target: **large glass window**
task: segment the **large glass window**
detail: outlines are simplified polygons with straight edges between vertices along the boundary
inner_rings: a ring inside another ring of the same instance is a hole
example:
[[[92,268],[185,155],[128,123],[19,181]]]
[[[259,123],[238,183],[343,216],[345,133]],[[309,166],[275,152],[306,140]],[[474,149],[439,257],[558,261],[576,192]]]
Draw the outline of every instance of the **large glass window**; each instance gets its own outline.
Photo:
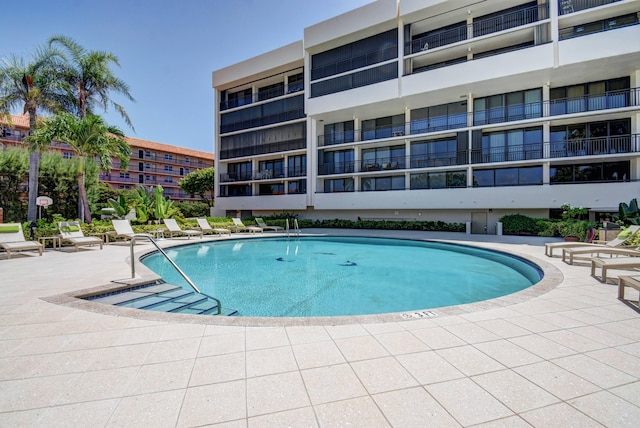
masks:
[[[290,194],[297,194],[306,193],[306,180],[298,180],[296,181],[292,181],[288,183],[288,189],[287,193]]]
[[[405,179],[404,175],[401,176],[375,177],[363,177],[361,181],[361,189],[364,193],[364,191],[376,191],[399,190],[405,190]]]
[[[602,81],[592,82],[564,87],[554,88],[550,89],[550,115],[556,115],[576,113],[581,112],[625,107],[629,105],[629,97],[630,81],[629,77],[624,77]]]
[[[251,162],[243,162],[241,163],[232,163],[228,165],[228,179],[235,181],[243,181],[252,179],[252,166]]]
[[[330,145],[346,143],[354,141],[354,120],[324,125],[324,133],[321,145]]]
[[[411,110],[411,134],[415,134],[466,127],[467,123],[467,101],[462,102],[453,103]]]
[[[519,129],[486,133],[482,135],[482,148],[473,150],[472,158],[474,163],[500,162],[536,159],[542,158],[542,146],[543,132],[541,127]]]
[[[320,151],[318,170],[319,175],[333,174],[350,173],[354,172],[354,153],[353,148],[349,150],[335,151]]]
[[[630,132],[631,126],[629,118],[620,120],[586,123],[580,123],[551,127],[550,133],[551,145],[551,157],[563,157],[597,155],[621,153],[628,153],[633,150]]]
[[[397,136],[404,135],[404,128],[405,118],[404,114],[384,117],[362,121],[362,140],[369,140],[385,138],[389,138],[393,136]]]
[[[443,139],[434,141],[416,142],[411,144],[411,168],[435,167],[453,165],[457,164],[457,139]]]
[[[306,159],[306,155],[297,155],[295,156],[289,156],[288,161],[287,177],[296,177],[305,176],[307,173]]]
[[[284,177],[284,161],[281,159],[277,159],[273,160],[267,160],[259,162],[259,168],[258,175],[257,179],[282,178]]]
[[[617,182],[630,180],[630,161],[622,161],[620,162],[611,162],[583,164],[555,165],[550,167],[550,183],[555,184],[589,182]]]
[[[324,180],[324,193],[339,192],[354,192],[354,182],[353,178],[343,178],[345,179],[340,179]]]
[[[490,187],[513,186],[536,185],[542,185],[543,181],[543,172],[541,166],[534,166],[530,167],[520,167],[492,169],[473,170],[473,187]]]
[[[259,194],[262,195],[280,195],[284,194],[284,184],[282,183],[270,183],[268,184],[264,183],[259,185]]]
[[[542,116],[542,92],[540,88],[526,90],[474,99],[474,125],[480,125],[535,118]]]
[[[278,83],[262,87],[258,89],[258,100],[260,101],[280,96],[284,95],[284,88],[285,86],[283,81]]]
[[[467,172],[463,170],[464,171],[448,171],[411,174],[410,179],[410,187],[412,190],[417,189],[429,189],[452,188],[466,188],[467,184]]]
[[[361,156],[362,160],[361,171],[373,171],[382,170],[403,169],[405,166],[405,149],[404,145],[398,145],[398,146],[364,149]]]

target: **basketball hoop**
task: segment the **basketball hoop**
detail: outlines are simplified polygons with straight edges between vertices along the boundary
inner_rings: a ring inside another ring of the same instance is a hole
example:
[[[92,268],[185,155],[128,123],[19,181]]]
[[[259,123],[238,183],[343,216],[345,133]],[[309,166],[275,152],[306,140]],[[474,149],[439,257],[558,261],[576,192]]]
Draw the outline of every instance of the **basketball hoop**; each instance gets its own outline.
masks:
[[[46,196],[40,196],[36,198],[36,205],[40,207],[39,218],[41,218],[41,210],[43,206],[46,210],[46,208],[50,205],[52,204],[53,200],[50,198]]]
[[[50,205],[52,204],[53,200],[50,198],[46,196],[40,196],[36,198],[36,205],[46,208]]]

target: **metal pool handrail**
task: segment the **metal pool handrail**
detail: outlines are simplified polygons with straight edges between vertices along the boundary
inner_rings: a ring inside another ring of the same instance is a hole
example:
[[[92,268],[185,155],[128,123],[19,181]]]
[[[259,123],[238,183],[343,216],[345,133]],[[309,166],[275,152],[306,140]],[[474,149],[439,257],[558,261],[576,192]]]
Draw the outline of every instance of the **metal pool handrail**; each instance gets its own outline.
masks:
[[[300,231],[298,225],[297,219],[294,219],[294,230],[296,237],[299,237]],[[288,238],[290,235],[290,228],[289,219],[286,219],[286,234]]]
[[[215,301],[217,304],[218,309],[217,314],[221,314],[221,304],[220,300],[214,297],[202,292],[177,265],[158,245],[154,239],[151,236],[143,234],[135,234],[131,237],[130,250],[131,266],[131,270],[132,278],[135,278],[135,266],[134,249],[135,243],[137,238],[143,238],[149,240],[165,258],[176,270],[185,280],[194,291],[207,297]]]

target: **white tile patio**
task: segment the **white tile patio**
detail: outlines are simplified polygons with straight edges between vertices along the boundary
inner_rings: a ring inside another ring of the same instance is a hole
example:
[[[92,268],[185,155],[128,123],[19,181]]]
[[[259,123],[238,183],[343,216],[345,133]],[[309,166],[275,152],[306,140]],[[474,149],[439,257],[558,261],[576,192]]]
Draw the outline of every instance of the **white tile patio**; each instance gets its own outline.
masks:
[[[285,321],[169,315],[77,304],[63,294],[105,285],[130,277],[129,246],[118,244],[106,245],[103,250],[82,249],[77,253],[47,250],[43,256],[20,255],[8,260],[0,252],[0,426],[93,426],[198,426],[219,424],[226,427],[300,426],[414,427],[419,426],[514,426],[557,427],[636,426],[640,416],[640,314],[617,299],[617,286],[592,279],[586,266],[568,266],[558,258],[545,258],[542,244],[549,239],[466,235],[453,233],[345,231],[341,233],[448,240],[516,253],[532,258],[548,271],[545,285],[489,302],[430,310],[435,316],[409,320],[398,315]],[[136,254],[152,249],[150,244],[137,245]]]

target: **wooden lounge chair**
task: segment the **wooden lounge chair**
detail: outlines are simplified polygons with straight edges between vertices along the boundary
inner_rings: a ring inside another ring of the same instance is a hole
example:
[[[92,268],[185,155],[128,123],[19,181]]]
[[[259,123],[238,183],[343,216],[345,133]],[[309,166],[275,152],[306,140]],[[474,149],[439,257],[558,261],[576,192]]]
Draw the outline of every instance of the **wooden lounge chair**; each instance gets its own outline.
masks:
[[[596,271],[599,267],[601,271],[600,282],[607,283],[607,273],[609,269],[640,269],[640,257],[618,257],[616,258],[595,258],[591,259],[591,276],[596,277]]]
[[[174,235],[183,236],[187,236],[188,240],[192,236],[198,236],[202,238],[204,232],[197,230],[182,230],[175,219],[169,219],[165,218],[163,221],[167,227],[169,234],[169,238],[173,238]]]
[[[67,242],[75,246],[75,251],[77,252],[80,246],[86,246],[99,245],[101,250],[103,247],[103,239],[93,236],[85,236],[80,226],[79,222],[75,221],[69,222],[59,222],[58,226],[60,234],[61,243]]]
[[[11,258],[12,253],[30,250],[38,250],[41,257],[43,253],[43,246],[38,242],[26,240],[20,223],[6,223],[4,224],[0,224],[0,247],[6,251],[8,260]]]
[[[575,256],[588,255],[587,259],[590,259],[594,257],[600,257],[601,255],[620,256],[639,257],[640,253],[639,249],[623,248],[591,247],[575,247],[571,248],[567,248],[563,249],[562,261],[572,265],[575,259],[580,258]]]
[[[202,232],[205,233],[212,233],[224,235],[225,234],[231,235],[231,231],[229,229],[223,228],[212,228],[207,219],[205,218],[197,218],[198,225]]]
[[[557,248],[562,249],[566,248],[579,247],[608,247],[612,248],[621,246],[632,236],[640,230],[640,226],[632,225],[625,229],[631,231],[630,235],[623,238],[617,238],[612,240],[605,243],[570,242],[561,242],[545,243],[545,254],[549,257],[553,257],[553,250]]]
[[[269,226],[265,223],[263,219],[261,218],[256,217],[255,220],[258,226],[264,230],[272,230],[277,232],[279,231],[283,231],[284,229],[283,227],[277,226]]]
[[[636,290],[640,291],[640,275],[635,276],[619,276],[618,289],[618,298],[623,301],[625,301],[625,288],[628,287],[634,288]],[[637,301],[635,306],[640,308],[640,299]]]
[[[228,228],[235,232],[242,232],[247,231],[251,233],[255,233],[258,232],[263,233],[264,231],[265,230],[260,227],[256,226],[245,226],[239,218],[232,218],[232,220],[234,224]]]

